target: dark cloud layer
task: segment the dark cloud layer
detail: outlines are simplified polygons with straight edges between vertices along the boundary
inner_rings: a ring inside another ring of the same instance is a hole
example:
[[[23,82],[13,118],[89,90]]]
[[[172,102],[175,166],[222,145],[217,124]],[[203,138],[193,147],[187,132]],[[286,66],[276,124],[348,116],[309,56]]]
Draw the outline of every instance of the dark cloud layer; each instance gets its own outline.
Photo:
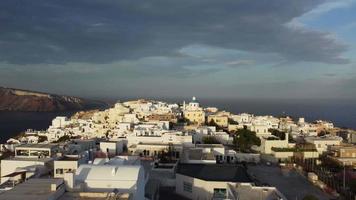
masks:
[[[347,59],[340,57],[347,47],[330,38],[327,33],[301,28],[295,28],[285,25],[291,20],[302,15],[319,5],[323,1],[297,0],[181,0],[158,0],[154,1],[140,0],[36,0],[32,1],[18,0],[0,0],[0,61],[18,64],[61,63],[76,62],[107,63],[125,59],[139,58],[149,56],[175,55],[179,48],[192,44],[201,44],[246,51],[276,53],[288,60],[295,61],[305,61],[329,63],[348,63]]]

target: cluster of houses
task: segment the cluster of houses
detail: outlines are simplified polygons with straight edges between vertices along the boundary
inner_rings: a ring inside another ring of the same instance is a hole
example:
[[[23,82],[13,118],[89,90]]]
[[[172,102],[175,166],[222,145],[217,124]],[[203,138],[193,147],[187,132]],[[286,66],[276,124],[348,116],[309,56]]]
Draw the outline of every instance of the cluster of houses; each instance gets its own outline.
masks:
[[[234,114],[212,107],[202,108],[194,96],[190,103],[174,104],[159,101],[139,100],[117,103],[110,109],[92,112],[80,112],[71,117],[56,117],[49,128],[44,131],[29,130],[17,138],[10,138],[0,149],[3,155],[1,162],[1,172],[0,199],[81,199],[159,199],[162,188],[174,188],[175,194],[191,199],[287,199],[277,188],[256,185],[247,172],[246,167],[242,163],[259,163],[266,159],[281,162],[287,161],[296,157],[304,159],[316,158],[327,153],[330,158],[343,165],[356,166],[356,149],[352,139],[355,133],[342,131],[329,122],[323,121],[308,123],[302,118],[296,121],[289,117],[257,116],[245,113]],[[240,129],[247,129],[260,139],[260,145],[253,145],[250,152],[239,152],[233,139]],[[215,143],[207,142],[206,138],[214,138]],[[44,189],[35,191],[36,186]]]

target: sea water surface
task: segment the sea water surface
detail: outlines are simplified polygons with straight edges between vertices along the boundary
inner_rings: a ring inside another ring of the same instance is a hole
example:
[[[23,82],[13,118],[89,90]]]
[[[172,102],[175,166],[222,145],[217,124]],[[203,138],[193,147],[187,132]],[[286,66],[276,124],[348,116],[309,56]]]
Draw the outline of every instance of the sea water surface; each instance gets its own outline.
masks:
[[[0,143],[4,143],[8,138],[15,136],[24,131],[28,129],[41,130],[46,130],[50,125],[52,120],[57,116],[70,116],[75,113],[74,111],[60,112],[20,112],[4,111],[0,111]]]
[[[211,106],[217,107],[221,110],[229,111],[233,113],[240,113],[245,112],[260,115],[275,115],[273,116],[289,115],[295,118],[301,117],[305,117],[306,121],[314,121],[319,119],[331,121],[338,127],[346,127],[356,129],[356,101],[350,100],[283,100],[249,99],[198,99],[202,106],[206,107]],[[6,142],[7,139],[16,135],[22,131],[29,129],[44,130],[51,124],[51,120],[57,116],[70,116],[75,112],[0,112],[0,143]],[[160,99],[170,102],[183,102],[183,99]],[[185,99],[187,103],[190,100]]]

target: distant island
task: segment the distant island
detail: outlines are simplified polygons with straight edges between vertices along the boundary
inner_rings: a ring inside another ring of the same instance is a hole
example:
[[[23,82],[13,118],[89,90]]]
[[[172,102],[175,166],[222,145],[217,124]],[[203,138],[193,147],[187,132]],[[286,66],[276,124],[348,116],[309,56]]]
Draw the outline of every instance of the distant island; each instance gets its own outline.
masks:
[[[51,94],[41,92],[10,88],[0,87],[0,111],[12,111],[35,112],[50,112],[59,111],[82,110],[101,108],[104,108],[108,106],[108,104],[104,102],[86,99],[77,97]]]

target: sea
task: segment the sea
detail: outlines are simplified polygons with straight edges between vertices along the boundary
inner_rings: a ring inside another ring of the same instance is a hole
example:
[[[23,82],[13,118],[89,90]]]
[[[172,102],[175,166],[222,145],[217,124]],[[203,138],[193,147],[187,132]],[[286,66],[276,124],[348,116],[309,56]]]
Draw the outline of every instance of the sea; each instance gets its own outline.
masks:
[[[356,129],[356,101],[352,100],[301,100],[285,99],[281,100],[257,99],[198,99],[201,105],[205,107],[211,106],[234,113],[241,113],[245,112],[257,115],[264,115],[283,116],[288,115],[296,119],[303,117],[310,122],[321,119],[333,122],[336,126],[340,127]],[[28,129],[43,130],[47,129],[53,119],[57,116],[70,116],[75,113],[74,111],[68,112],[16,112],[0,111],[0,143],[4,143],[8,139]],[[183,99],[163,99],[160,100],[165,100],[169,102],[183,102]],[[187,103],[190,100],[185,99]]]
[[[24,131],[28,129],[39,130],[46,130],[50,125],[52,120],[57,116],[70,116],[74,114],[74,111],[58,112],[22,112],[4,111],[0,111],[0,143],[4,143],[10,138],[15,136]]]

